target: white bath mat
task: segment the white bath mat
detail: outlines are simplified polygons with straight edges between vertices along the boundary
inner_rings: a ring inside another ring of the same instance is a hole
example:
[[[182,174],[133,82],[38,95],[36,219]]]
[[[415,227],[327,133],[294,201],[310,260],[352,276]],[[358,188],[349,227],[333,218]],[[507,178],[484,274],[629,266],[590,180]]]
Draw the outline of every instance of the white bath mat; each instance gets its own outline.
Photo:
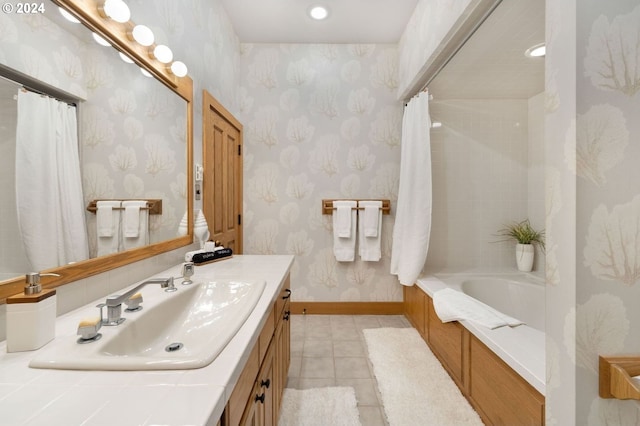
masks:
[[[384,410],[390,426],[411,426],[420,425],[439,426],[484,425],[478,415],[473,409],[415,329],[411,328],[381,328],[363,330],[374,372],[383,402]]]
[[[279,422],[278,426],[361,426],[354,387],[326,387],[302,390],[286,388],[284,391]]]

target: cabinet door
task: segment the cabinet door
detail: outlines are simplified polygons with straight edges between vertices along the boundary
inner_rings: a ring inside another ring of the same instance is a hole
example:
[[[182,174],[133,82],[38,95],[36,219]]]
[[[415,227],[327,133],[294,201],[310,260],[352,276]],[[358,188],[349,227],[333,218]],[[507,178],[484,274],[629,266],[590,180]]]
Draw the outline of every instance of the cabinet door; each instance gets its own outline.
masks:
[[[260,393],[259,383],[256,383],[252,391],[252,399],[248,402],[241,420],[240,425],[245,426],[265,426],[264,413],[264,406],[261,402],[257,397]]]
[[[240,424],[246,410],[248,400],[251,401],[254,394],[252,391],[260,368],[259,357],[259,346],[257,343],[253,349],[227,404],[225,412],[226,426],[236,426]]]
[[[273,368],[275,347],[272,342],[267,351],[262,365],[254,386],[254,391],[251,398],[248,403],[249,406],[253,405],[253,407],[247,407],[245,414],[249,420],[251,411],[255,411],[255,418],[259,421],[258,425],[273,426],[277,425],[275,417],[274,382]]]
[[[290,363],[290,317],[289,302],[287,301],[285,305],[275,333],[274,342],[275,348],[274,371],[273,375],[275,380],[274,387],[274,414],[276,422],[279,419],[280,407],[282,399],[282,395],[287,383],[289,365]]]
[[[283,351],[281,360],[282,367],[283,383],[282,390],[286,387],[291,357],[291,352],[290,348],[291,344],[291,318],[290,303],[288,300],[285,305],[283,319],[283,338],[282,345]]]

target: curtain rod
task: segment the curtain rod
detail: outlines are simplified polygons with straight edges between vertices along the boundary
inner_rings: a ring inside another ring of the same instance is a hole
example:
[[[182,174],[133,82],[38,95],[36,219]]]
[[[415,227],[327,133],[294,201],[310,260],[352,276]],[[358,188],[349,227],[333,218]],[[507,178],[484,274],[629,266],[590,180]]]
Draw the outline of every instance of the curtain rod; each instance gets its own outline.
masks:
[[[21,85],[20,90],[25,93],[30,92],[34,93],[41,96],[41,97],[45,97],[57,100],[59,102],[65,103],[69,106],[73,107],[77,107],[77,104],[73,102],[68,102],[70,101],[60,99],[47,93],[42,92],[31,88],[24,85]],[[17,95],[14,95],[14,100],[17,100]]]
[[[474,34],[492,13],[496,8],[503,0],[499,0],[488,9],[481,17],[477,23],[473,26],[469,32],[465,37],[454,49],[448,56],[442,64],[437,68],[433,74],[425,83],[419,91],[424,91],[428,90],[429,85],[439,74],[444,68],[453,58]]]
[[[0,78],[1,78],[36,93],[46,95],[54,98],[66,103],[76,105],[79,99],[78,97],[64,91],[27,75],[12,69],[0,63]]]

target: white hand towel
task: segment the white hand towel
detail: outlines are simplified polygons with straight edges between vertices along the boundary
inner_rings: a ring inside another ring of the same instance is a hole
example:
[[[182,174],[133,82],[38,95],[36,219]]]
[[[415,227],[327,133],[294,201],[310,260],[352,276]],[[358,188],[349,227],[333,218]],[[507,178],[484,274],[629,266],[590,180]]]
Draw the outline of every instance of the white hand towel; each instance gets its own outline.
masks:
[[[489,306],[471,297],[460,291],[457,291],[450,288],[446,288],[441,290],[436,291],[433,296],[433,302],[436,313],[442,322],[466,320],[488,328],[493,329],[504,326],[515,326],[523,324],[523,322],[500,312]]]
[[[103,200],[103,201],[96,201],[96,221],[98,237],[113,237],[114,233],[114,224],[118,217],[114,217],[114,208],[118,208],[122,205],[120,201]]]
[[[355,257],[356,228],[357,218],[357,201],[351,200],[333,201],[334,208],[333,214],[333,222],[334,254],[337,260],[346,262],[350,261],[354,261]],[[339,218],[339,212],[343,212],[348,212],[348,219],[342,228],[340,229]],[[342,230],[342,235],[346,234],[344,229],[348,223],[348,237],[342,237],[339,230]]]
[[[381,249],[382,203],[381,201],[359,201],[359,207],[365,209],[363,216],[359,221],[358,226],[359,250],[359,255],[363,261],[379,261],[381,257]],[[372,236],[367,236],[367,226],[371,227],[375,222],[375,228],[369,232]],[[375,219],[369,218],[369,224],[366,214],[368,208]]]
[[[148,209],[142,209],[148,204],[143,200],[132,200],[128,201],[123,201],[122,205],[124,209],[123,224],[123,245],[125,250],[146,245],[149,241],[149,230]]]
[[[123,220],[124,230],[124,236],[127,238],[136,238],[139,236],[140,216],[140,205],[126,205],[124,208],[124,216]]]
[[[364,219],[363,217],[364,233],[365,237],[377,237],[379,234],[379,224],[382,218],[382,201],[370,201],[364,200],[359,202],[359,207],[364,209]]]
[[[118,252],[120,248],[120,237],[121,201],[117,200],[106,200],[104,201],[97,201],[96,205],[97,209],[96,214],[96,224],[98,237],[97,240],[97,256],[100,256]]]
[[[351,221],[352,211],[351,202],[347,202],[335,201],[334,204],[334,229],[337,233],[338,237],[343,238],[351,238]]]

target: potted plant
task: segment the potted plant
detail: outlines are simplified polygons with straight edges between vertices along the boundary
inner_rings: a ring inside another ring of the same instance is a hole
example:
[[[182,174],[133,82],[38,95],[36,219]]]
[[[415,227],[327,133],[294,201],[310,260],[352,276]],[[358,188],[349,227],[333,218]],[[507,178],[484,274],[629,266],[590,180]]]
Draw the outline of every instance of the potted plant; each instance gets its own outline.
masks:
[[[536,231],[531,225],[528,218],[520,222],[515,222],[508,224],[503,228],[498,231],[498,235],[507,238],[504,240],[509,240],[513,239],[517,242],[516,249],[516,258],[518,270],[528,272],[532,271],[535,249],[535,244],[539,245],[543,251],[545,247],[544,236],[544,231]]]

